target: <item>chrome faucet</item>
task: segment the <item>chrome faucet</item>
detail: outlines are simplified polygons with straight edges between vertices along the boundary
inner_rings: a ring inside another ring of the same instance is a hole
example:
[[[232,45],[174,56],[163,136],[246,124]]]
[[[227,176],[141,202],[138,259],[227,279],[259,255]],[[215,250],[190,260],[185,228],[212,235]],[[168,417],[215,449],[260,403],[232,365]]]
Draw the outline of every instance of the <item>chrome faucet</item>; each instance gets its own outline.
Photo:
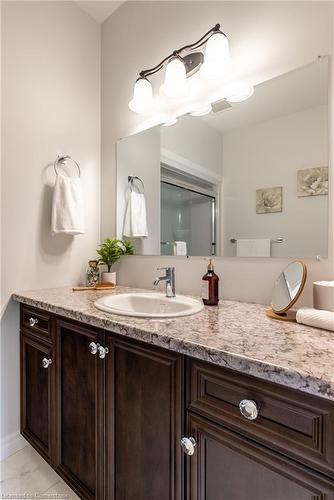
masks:
[[[165,270],[166,272],[165,276],[157,277],[154,281],[154,285],[157,286],[160,282],[165,281],[166,283],[166,297],[170,298],[175,297],[175,267],[165,267],[163,268],[156,268],[159,270]]]

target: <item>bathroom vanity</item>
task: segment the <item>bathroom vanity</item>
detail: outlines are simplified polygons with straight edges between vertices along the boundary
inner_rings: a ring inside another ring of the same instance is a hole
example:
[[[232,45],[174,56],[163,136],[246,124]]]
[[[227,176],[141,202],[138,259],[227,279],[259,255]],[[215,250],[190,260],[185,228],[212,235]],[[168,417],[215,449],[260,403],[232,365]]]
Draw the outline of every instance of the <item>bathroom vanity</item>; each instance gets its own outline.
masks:
[[[68,288],[14,294],[14,299],[21,303],[21,433],[82,499],[117,500],[320,500],[334,498],[334,339],[332,333],[294,324],[276,322],[264,316],[264,306],[227,301],[223,301],[218,308],[206,308],[197,315],[165,321],[146,320],[108,315],[94,308],[93,302],[107,292],[73,292]],[[118,286],[114,293],[128,293],[128,288]]]

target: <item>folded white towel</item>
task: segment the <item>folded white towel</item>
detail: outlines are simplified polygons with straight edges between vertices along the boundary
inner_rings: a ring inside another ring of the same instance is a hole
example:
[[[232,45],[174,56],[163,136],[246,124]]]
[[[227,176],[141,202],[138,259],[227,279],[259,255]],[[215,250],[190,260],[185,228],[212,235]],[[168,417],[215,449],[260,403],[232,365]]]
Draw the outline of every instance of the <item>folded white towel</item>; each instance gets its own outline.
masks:
[[[61,174],[57,174],[53,195],[52,214],[52,230],[54,233],[79,234],[84,234],[84,205],[81,181],[79,177],[68,177]]]
[[[270,239],[266,238],[262,239],[258,238],[252,239],[237,239],[237,251],[236,253],[238,257],[270,257],[271,253],[271,243]]]
[[[177,256],[187,256],[187,242],[185,241],[175,241],[174,244],[174,255]]]
[[[301,323],[318,328],[327,330],[334,331],[334,312],[314,309],[312,308],[302,308],[297,311],[296,318],[297,323]]]
[[[143,193],[138,193],[134,191],[130,191],[129,200],[126,208],[124,224],[123,233],[124,236],[132,238],[143,238],[148,236],[147,222],[146,207],[145,197]]]

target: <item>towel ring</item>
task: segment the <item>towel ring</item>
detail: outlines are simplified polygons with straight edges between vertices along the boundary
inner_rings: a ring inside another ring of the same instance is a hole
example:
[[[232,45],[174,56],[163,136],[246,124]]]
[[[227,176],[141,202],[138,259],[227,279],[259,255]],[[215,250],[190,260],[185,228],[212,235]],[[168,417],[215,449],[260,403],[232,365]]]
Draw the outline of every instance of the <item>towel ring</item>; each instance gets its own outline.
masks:
[[[67,161],[69,160],[73,162],[77,168],[78,170],[78,176],[80,179],[81,173],[80,167],[79,165],[71,156],[67,155],[58,155],[54,163],[54,169],[56,174],[59,174],[58,169],[59,164],[63,165],[62,166],[66,165]]]
[[[139,181],[141,185],[142,191],[139,192],[144,193],[145,188],[144,185],[143,181],[137,176],[128,176],[128,182],[130,187],[130,191],[133,191],[133,184],[134,180],[135,180]]]

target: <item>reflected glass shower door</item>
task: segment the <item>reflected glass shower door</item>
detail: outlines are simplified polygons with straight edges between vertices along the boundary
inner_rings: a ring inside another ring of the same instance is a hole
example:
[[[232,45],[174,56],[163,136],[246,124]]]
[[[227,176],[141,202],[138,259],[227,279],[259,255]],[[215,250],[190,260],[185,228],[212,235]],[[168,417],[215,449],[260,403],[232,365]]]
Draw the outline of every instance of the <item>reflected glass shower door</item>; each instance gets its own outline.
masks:
[[[188,255],[215,255],[215,198],[193,190],[163,181],[161,183],[161,255],[174,255],[174,241],[182,241],[186,243]]]

